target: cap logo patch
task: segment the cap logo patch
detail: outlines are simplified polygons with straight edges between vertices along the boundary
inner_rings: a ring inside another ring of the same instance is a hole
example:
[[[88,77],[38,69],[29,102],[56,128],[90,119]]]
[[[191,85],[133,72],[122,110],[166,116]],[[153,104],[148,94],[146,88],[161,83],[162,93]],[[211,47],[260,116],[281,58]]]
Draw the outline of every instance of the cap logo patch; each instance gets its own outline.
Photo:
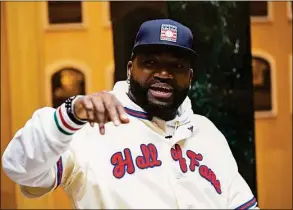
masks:
[[[166,24],[162,24],[161,29],[160,40],[170,41],[175,42],[177,41],[177,27],[172,25]]]

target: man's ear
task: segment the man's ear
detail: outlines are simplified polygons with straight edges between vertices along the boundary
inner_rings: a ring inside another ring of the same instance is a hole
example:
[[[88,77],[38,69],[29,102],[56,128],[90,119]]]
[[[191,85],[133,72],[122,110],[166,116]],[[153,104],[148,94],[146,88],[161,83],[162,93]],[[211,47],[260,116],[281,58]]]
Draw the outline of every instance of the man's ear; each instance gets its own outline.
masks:
[[[131,61],[129,61],[127,65],[127,79],[129,82],[130,78],[132,71],[133,62]]]
[[[190,68],[190,81],[189,79],[190,86],[193,78],[193,70],[194,69]]]

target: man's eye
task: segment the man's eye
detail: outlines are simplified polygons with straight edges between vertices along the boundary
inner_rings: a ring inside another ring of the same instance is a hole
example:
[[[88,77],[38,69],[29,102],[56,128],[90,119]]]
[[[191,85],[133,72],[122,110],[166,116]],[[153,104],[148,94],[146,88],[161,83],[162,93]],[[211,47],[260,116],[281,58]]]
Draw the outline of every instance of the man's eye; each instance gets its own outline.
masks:
[[[155,63],[155,61],[153,60],[147,60],[143,63],[147,66],[153,66]]]
[[[173,67],[173,68],[177,69],[181,69],[185,67],[184,66],[183,64],[176,63],[178,64],[174,64]]]

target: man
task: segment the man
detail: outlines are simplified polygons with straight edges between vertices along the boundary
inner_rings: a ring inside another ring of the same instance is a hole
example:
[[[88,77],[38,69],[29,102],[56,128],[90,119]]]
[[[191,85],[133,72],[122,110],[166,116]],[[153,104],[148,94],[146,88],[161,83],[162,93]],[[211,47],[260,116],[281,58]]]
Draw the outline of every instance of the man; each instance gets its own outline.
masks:
[[[21,186],[22,191],[25,196],[33,198],[42,196],[61,186],[72,199],[75,209],[97,208],[117,209],[124,208],[157,208],[162,209],[211,208],[215,209],[224,208],[255,208],[257,204],[247,184],[238,172],[237,166],[225,138],[217,128],[206,118],[193,113],[190,100],[187,96],[191,83],[193,72],[190,65],[196,54],[191,48],[193,39],[191,31],[180,23],[167,19],[148,21],[142,24],[137,35],[132,55],[127,67],[127,82],[118,82],[110,93],[100,92],[91,95],[72,97],[56,109],[46,107],[36,111],[28,122],[15,135],[3,155],[3,166],[8,176]]]

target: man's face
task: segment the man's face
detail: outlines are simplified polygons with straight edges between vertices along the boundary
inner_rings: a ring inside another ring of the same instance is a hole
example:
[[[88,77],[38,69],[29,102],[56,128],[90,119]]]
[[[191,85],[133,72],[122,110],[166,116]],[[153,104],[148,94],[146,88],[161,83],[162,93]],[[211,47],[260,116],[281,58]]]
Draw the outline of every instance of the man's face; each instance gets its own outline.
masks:
[[[128,63],[128,69],[130,76],[130,92],[138,104],[149,111],[153,111],[156,109],[170,109],[177,110],[188,94],[190,82],[192,77],[192,72],[189,60],[175,54],[160,52],[145,52],[137,54],[133,61]]]

